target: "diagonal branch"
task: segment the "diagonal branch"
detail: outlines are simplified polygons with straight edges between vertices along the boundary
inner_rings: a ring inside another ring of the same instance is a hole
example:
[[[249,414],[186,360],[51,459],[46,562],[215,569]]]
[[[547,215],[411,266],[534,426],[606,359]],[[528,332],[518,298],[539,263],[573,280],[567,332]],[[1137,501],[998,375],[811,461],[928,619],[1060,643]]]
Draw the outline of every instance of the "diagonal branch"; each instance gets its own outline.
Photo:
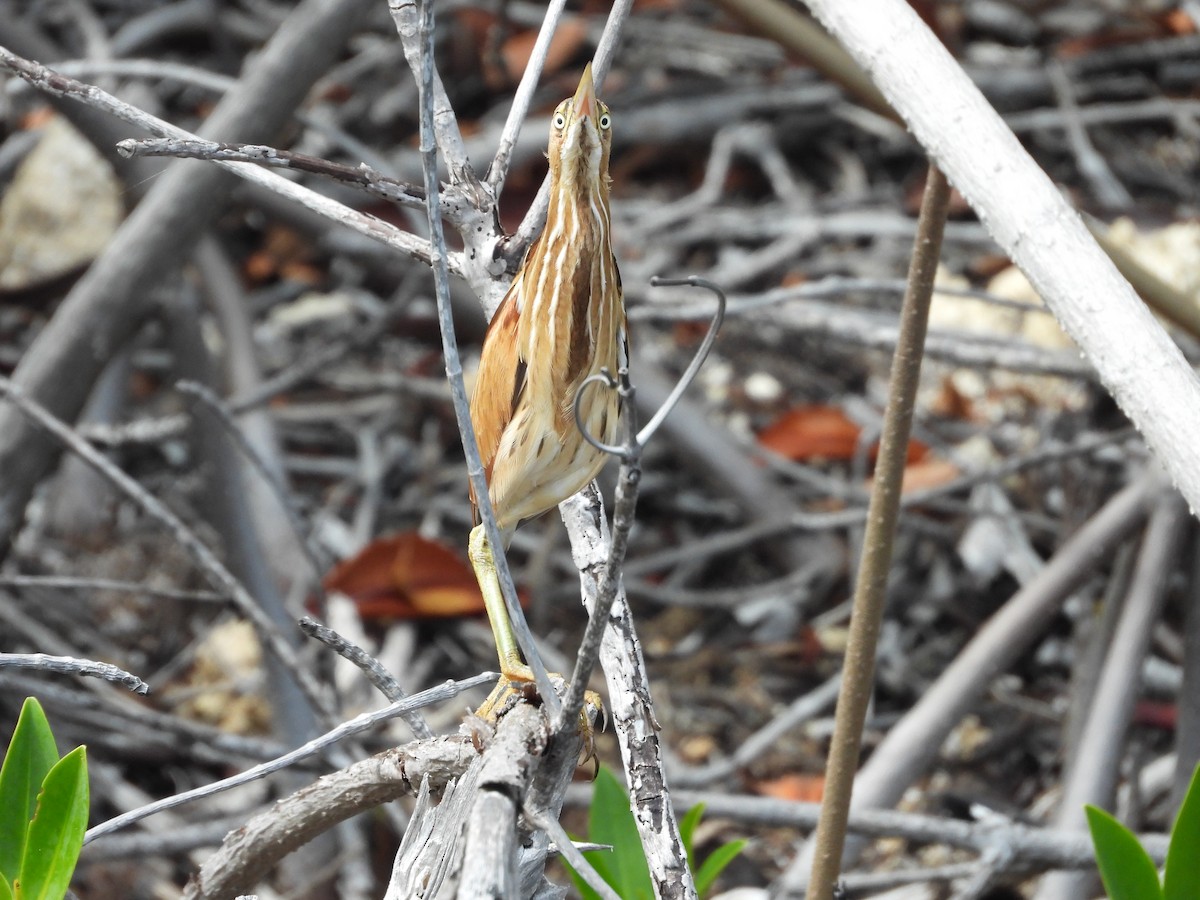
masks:
[[[550,0],[528,63],[513,98],[511,107],[503,129],[495,156],[487,174],[487,182],[494,197],[500,197],[511,161],[511,157],[519,131],[527,116],[537,84],[546,61],[552,39],[566,5],[566,0]]]
[[[920,142],[980,216],[997,242],[1024,272],[1057,318],[1099,373],[1102,383],[1138,428],[1193,510],[1200,509],[1200,415],[1200,381],[1177,347],[1090,234],[1089,230],[942,44],[908,5],[898,0],[864,0],[854,3],[807,0],[808,6],[865,70]]]
[[[539,693],[553,714],[557,714],[559,702],[522,611],[503,548],[505,544],[498,528],[470,415],[450,304],[447,253],[441,219],[435,212],[439,194],[436,163],[437,147],[434,141],[440,86],[433,64],[433,0],[425,0],[421,7],[421,21],[417,30],[421,42],[414,56],[409,49],[414,35],[405,36],[405,51],[411,65],[415,59],[421,99],[421,150],[432,248],[431,257],[446,371],[451,390],[454,410],[467,462],[467,469],[493,554],[493,559],[515,636],[525,658],[535,675]],[[411,3],[403,2],[391,8],[403,37],[415,6]],[[464,177],[474,178],[467,167]]]
[[[528,247],[544,227],[549,203],[549,175],[547,175],[516,233],[504,241],[501,250],[509,265],[510,270],[515,271],[517,265]],[[623,26],[632,10],[633,0],[615,0],[592,62],[593,79],[598,93],[602,87],[615,54],[616,46]]]

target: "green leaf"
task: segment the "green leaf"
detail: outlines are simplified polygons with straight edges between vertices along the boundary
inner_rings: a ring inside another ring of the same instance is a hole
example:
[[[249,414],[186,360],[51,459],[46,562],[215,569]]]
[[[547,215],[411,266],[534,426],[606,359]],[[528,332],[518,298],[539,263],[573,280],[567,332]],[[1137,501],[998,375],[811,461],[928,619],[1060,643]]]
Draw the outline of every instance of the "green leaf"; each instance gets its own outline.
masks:
[[[694,855],[694,832],[703,814],[705,804],[699,803],[691,808],[679,823],[679,829],[681,840],[688,860],[689,868],[694,870],[695,866]]]
[[[714,883],[721,873],[741,852],[748,842],[744,839],[739,839],[723,845],[715,850],[704,861],[700,868],[695,874],[695,882],[698,895],[704,896]]]
[[[617,882],[617,872],[612,863],[613,854],[611,850],[595,850],[583,852],[583,856],[604,881],[616,890],[620,887]],[[581,892],[585,895],[585,900],[590,900],[589,892],[594,893],[590,887],[581,887]],[[580,876],[576,884],[587,886]]]
[[[1163,890],[1164,900],[1194,900],[1200,896],[1200,766],[1196,767],[1173,826],[1167,856]]]
[[[1089,804],[1086,813],[1102,880],[1111,900],[1161,900],[1163,895],[1156,867],[1133,833],[1110,814]]]
[[[588,885],[586,881],[582,878],[570,863],[563,857],[562,862],[567,868],[570,876],[583,900],[601,900],[600,895]]]
[[[611,771],[602,768],[596,779],[589,819],[589,839],[597,843],[611,844],[613,848],[611,854],[589,853],[588,857],[605,879],[624,900],[652,900],[653,887],[628,796]],[[600,866],[594,857],[606,856]]]
[[[12,890],[6,878],[0,875],[0,900],[13,900],[13,895]]]
[[[29,828],[17,891],[18,900],[60,900],[68,889],[82,846],[88,820],[89,800],[85,747],[78,747],[60,760],[46,776],[35,814]]]
[[[25,699],[12,739],[0,770],[0,875],[11,884],[17,879],[25,846],[27,829],[36,809],[37,798],[44,779],[59,758],[53,736],[42,707],[34,697]]]

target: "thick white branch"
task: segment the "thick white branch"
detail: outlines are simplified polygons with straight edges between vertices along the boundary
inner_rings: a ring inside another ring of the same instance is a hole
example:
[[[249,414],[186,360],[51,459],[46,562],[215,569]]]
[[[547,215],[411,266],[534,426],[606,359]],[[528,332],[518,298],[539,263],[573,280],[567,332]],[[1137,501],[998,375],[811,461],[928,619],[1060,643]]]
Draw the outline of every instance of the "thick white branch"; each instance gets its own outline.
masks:
[[[1103,384],[1140,431],[1194,512],[1200,508],[1200,381],[1173,342],[1090,235],[1087,228],[944,47],[903,0],[805,0],[816,16],[867,72],[922,145],[977,212],[993,237],[1027,276],[1098,373]]]

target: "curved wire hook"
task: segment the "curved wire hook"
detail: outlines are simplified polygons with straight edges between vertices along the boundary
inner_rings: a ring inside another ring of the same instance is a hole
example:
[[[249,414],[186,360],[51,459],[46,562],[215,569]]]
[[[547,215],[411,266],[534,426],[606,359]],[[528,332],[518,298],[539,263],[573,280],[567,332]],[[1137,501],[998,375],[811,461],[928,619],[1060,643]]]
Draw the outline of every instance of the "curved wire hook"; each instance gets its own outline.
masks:
[[[585,441],[597,450],[626,460],[638,454],[658,429],[695,378],[710,352],[725,317],[727,302],[725,292],[713,282],[698,276],[690,276],[679,279],[669,279],[655,276],[650,279],[650,286],[693,286],[711,291],[717,298],[718,306],[706,334],[689,365],[664,402],[655,413],[650,422],[624,445],[608,444],[597,439],[587,428],[582,415],[581,398],[585,389],[594,383],[602,383],[607,389],[623,391],[622,403],[632,400],[633,387],[629,383],[627,368],[620,369],[616,378],[606,367],[584,380],[578,387],[573,402],[575,423]]]
[[[602,368],[600,372],[592,375],[585,379],[578,387],[573,402],[575,423],[585,441],[601,452],[622,458],[626,457],[630,448],[619,445],[609,445],[595,438],[588,429],[582,415],[581,397],[588,386],[594,383],[602,383],[607,389],[618,390],[621,386],[621,381],[614,377],[607,368]],[[627,370],[622,369],[620,374],[627,379]]]
[[[718,305],[707,332],[691,362],[666,399],[651,419],[637,434],[636,440],[637,446],[644,446],[653,436],[695,378],[710,352],[725,317],[727,301],[725,292],[713,282],[698,276],[689,276],[685,278],[664,278],[655,275],[649,282],[652,287],[667,286],[692,286],[710,291],[716,296]]]

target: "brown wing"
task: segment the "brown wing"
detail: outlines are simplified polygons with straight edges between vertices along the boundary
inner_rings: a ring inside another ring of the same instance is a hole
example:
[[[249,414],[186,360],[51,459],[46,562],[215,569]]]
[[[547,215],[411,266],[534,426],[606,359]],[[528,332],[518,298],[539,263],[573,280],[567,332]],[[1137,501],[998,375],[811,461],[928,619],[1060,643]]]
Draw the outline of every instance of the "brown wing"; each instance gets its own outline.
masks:
[[[505,429],[511,420],[524,383],[525,363],[519,358],[517,334],[520,314],[517,301],[518,291],[515,284],[491,320],[484,342],[479,368],[470,402],[470,413],[485,473],[489,481],[496,453]],[[475,503],[474,490],[471,503]]]

